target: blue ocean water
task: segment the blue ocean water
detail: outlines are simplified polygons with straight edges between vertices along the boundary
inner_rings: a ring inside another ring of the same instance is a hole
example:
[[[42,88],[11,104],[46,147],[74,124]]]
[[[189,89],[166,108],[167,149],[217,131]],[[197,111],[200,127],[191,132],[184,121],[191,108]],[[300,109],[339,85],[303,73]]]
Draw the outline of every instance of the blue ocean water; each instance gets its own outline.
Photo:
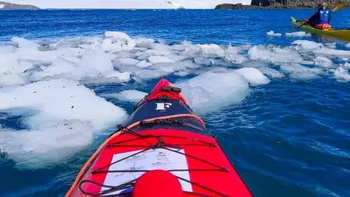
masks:
[[[249,96],[242,101],[202,115],[208,129],[216,135],[226,154],[253,194],[259,196],[350,196],[350,88],[348,80],[337,80],[333,73],[335,69],[349,61],[350,56],[347,52],[345,55],[333,54],[325,55],[338,67],[326,69],[315,77],[308,78],[295,76],[303,73],[304,70],[296,72],[280,67],[286,76],[281,78],[270,77],[271,83],[264,85],[251,86]],[[166,41],[168,46],[188,40],[194,44],[217,44],[221,46],[250,47],[258,45],[268,48],[270,46],[291,47],[296,40],[306,40],[322,44],[336,50],[349,51],[345,43],[334,40],[315,37],[286,37],[285,33],[295,32],[290,23],[290,15],[299,18],[306,18],[312,14],[314,10],[241,10],[227,11],[205,10],[188,10],[184,11],[164,10],[44,10],[40,11],[0,11],[0,40],[2,45],[11,45],[12,37],[22,37],[28,40],[40,42],[60,39],[65,40],[103,36],[106,31],[117,31],[124,32],[134,38],[140,37],[156,39],[160,42]],[[81,167],[114,128],[94,136],[92,144],[72,157],[63,159],[58,162],[39,168],[16,168],[16,160],[10,157],[0,159],[0,196],[64,196]],[[122,84],[86,84],[87,87],[95,91],[97,95],[119,92],[123,90],[132,89],[149,92],[160,78],[156,78],[138,83],[133,80]],[[10,128],[15,131],[28,128],[23,122],[25,114],[11,115],[4,109],[0,114],[0,132],[4,132],[1,128]],[[350,28],[350,10],[343,10],[333,14],[333,28]],[[134,104],[116,99],[107,100],[131,113]],[[299,52],[304,61],[311,61],[319,55],[310,55],[316,48]],[[171,74],[166,77],[173,82],[194,77],[198,74],[193,73],[186,76]],[[272,30],[284,34],[280,37],[267,36],[267,32]],[[263,57],[259,57],[252,62],[266,63]],[[303,66],[316,67],[309,63],[301,62]],[[268,62],[273,69],[275,63]],[[245,52],[244,56],[253,57]],[[221,57],[213,57],[214,61]],[[227,65],[217,66],[227,68]],[[285,63],[292,61],[287,59]],[[206,71],[207,67],[201,69]]]

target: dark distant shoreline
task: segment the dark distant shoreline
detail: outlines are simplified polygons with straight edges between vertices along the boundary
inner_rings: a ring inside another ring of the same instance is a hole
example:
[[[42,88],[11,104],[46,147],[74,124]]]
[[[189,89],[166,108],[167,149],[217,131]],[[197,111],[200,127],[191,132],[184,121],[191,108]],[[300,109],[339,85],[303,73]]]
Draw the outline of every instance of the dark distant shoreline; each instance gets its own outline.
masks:
[[[306,0],[301,3],[299,2],[288,1],[287,3],[280,3],[281,0],[276,0],[272,1],[266,0],[253,0],[251,5],[244,5],[240,3],[236,4],[227,4],[229,3],[220,4],[215,7],[216,10],[234,10],[255,9],[315,9],[317,6],[321,1],[316,1]],[[334,7],[339,3],[334,3],[330,5],[332,6],[330,7]],[[260,2],[265,2],[263,3]]]

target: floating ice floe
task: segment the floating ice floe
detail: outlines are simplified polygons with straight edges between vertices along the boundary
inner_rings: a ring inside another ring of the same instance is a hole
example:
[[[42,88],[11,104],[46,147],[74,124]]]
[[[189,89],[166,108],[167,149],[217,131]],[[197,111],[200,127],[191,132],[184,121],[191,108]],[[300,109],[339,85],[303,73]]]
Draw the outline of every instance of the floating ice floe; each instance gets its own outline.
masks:
[[[322,67],[328,68],[332,68],[333,67],[333,63],[332,60],[329,59],[325,57],[319,56],[317,56],[314,60],[317,66],[318,65]]]
[[[338,67],[334,74],[335,76],[338,80],[338,81],[342,82],[346,82],[350,81],[350,73],[349,75],[350,64],[347,63],[342,66]]]
[[[291,62],[297,63],[302,61],[303,60],[300,54],[296,51],[288,48],[272,47],[259,46],[255,46],[250,49],[249,48],[248,54],[251,59],[256,60],[260,60],[267,61],[272,63]]]
[[[301,49],[312,50],[317,49],[324,48],[324,45],[320,43],[312,42],[314,41],[302,40],[297,40],[292,43],[292,44],[297,46],[297,47]]]
[[[299,32],[286,33],[286,36],[289,37],[309,37],[312,35],[305,32],[301,31]]]
[[[259,67],[258,70],[263,74],[271,78],[283,78],[284,76],[284,74],[272,68],[266,67]]]
[[[283,35],[280,33],[275,33],[274,31],[271,31],[267,32],[268,37],[269,36],[280,37]]]
[[[105,34],[106,40],[105,38],[102,44],[102,48],[105,50],[115,51],[126,50],[133,50],[136,45],[136,44],[135,40],[131,39],[128,35],[122,32],[116,32],[107,31]]]
[[[316,54],[323,54],[329,56],[346,57],[350,58],[350,51],[343,50],[339,50],[326,48],[321,48],[323,49],[318,49],[313,52]]]
[[[209,71],[191,79],[177,83],[175,83],[175,86],[182,88],[182,92],[192,108],[197,114],[202,114],[218,110],[223,107],[231,105],[239,102],[243,100],[248,96],[250,91],[248,82],[240,75],[234,72],[219,72]],[[220,84],[219,86],[216,84]]]
[[[246,67],[268,67],[285,63],[297,63],[302,65],[322,67],[326,69],[338,66],[331,63],[336,57],[345,60],[350,58],[350,51],[338,50],[335,45],[327,45],[305,40],[296,40],[289,46],[282,47],[277,45],[257,46],[225,46],[214,44],[194,44],[186,41],[172,45],[146,38],[132,38],[123,32],[106,32],[104,37],[88,37],[77,39],[65,39],[41,42],[35,42],[20,38],[13,38],[14,45],[0,45],[0,87],[23,85],[37,81],[55,79],[61,79],[76,80],[86,84],[96,83],[124,83],[130,80],[142,81],[155,79],[169,75],[186,76],[192,73],[197,73],[199,68],[212,67],[229,67],[233,68]],[[273,71],[265,68],[261,70],[268,72]],[[288,74],[281,70],[277,72]],[[281,76],[274,72],[274,76]]]
[[[322,70],[318,68],[311,68],[297,64],[293,63],[295,64],[282,64],[281,66],[281,70],[289,75],[291,78],[301,80],[307,80],[314,79],[319,77],[319,74],[322,74]]]
[[[113,94],[107,94],[103,95],[104,97],[109,98],[115,98],[119,100],[124,101],[132,102],[136,103],[143,99],[147,94],[147,93],[136,90],[126,90],[119,93]]]
[[[325,45],[329,48],[336,49],[337,46],[335,42],[333,43],[325,43]]]
[[[237,69],[235,72],[244,77],[250,84],[255,85],[261,85],[270,83],[270,80],[259,71],[258,69],[254,68],[240,68],[242,69]]]
[[[127,115],[124,110],[114,105],[99,97],[92,91],[77,82],[64,80],[58,80],[42,81],[23,86],[15,87],[9,87],[0,89],[0,110],[10,116],[23,116],[22,122],[27,128],[26,130],[18,131],[2,128],[0,134],[0,149],[8,153],[10,158],[14,159],[18,165],[25,164],[25,166],[42,165],[62,159],[66,158],[87,145],[91,143],[94,134],[114,126],[124,120]],[[39,157],[42,162],[37,162]]]
[[[168,63],[175,62],[175,61],[167,57],[159,56],[152,56],[148,59],[152,64],[161,63]]]
[[[22,130],[0,129],[0,149],[6,153],[10,159],[15,160],[17,168],[29,168],[34,169],[41,168],[45,168],[49,165],[62,162],[63,159],[69,158],[80,152],[89,145],[91,145],[95,128],[88,122],[84,122],[77,120],[63,120],[50,127],[38,130],[34,129],[30,130]]]
[[[247,61],[248,59],[242,55],[241,56],[240,51],[241,49],[237,47],[235,47],[229,46],[225,52],[225,60],[233,64],[241,64]]]
[[[219,46],[215,44],[206,44],[202,45],[199,45],[200,49],[200,51],[202,54],[209,55],[219,56],[219,57],[224,55],[225,51]]]

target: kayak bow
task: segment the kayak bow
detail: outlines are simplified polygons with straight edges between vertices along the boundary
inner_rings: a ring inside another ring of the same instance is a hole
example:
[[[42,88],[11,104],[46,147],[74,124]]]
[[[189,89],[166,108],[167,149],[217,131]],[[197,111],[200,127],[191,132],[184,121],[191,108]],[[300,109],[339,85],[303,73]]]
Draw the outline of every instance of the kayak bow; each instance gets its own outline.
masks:
[[[291,17],[291,20],[294,27],[303,31],[322,36],[326,36],[335,38],[343,41],[350,42],[350,30],[334,30],[336,29],[323,30],[317,29],[309,25],[302,25],[303,23],[299,21],[298,21],[293,17]]]
[[[248,197],[252,195],[227,158],[212,134],[207,131],[204,122],[194,114],[181,94],[181,89],[173,87],[167,80],[161,80],[148,96],[138,103],[134,111],[119,129],[106,140],[92,156],[82,168],[75,181],[66,195],[67,197],[96,196],[131,196],[135,197],[158,196],[183,196],[187,197],[196,196],[231,196]]]

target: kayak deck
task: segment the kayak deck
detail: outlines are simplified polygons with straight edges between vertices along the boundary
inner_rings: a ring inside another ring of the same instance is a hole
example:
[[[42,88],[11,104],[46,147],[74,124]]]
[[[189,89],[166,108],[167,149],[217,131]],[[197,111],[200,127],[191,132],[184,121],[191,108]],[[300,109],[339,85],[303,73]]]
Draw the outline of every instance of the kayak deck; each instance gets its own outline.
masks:
[[[248,190],[237,189],[245,186],[220,149],[214,139],[196,134],[191,134],[177,130],[158,129],[160,130],[146,131],[140,135],[130,134],[122,135],[110,141],[107,146],[100,154],[89,173],[84,176],[85,182],[80,182],[81,191],[77,191],[74,196],[78,196],[82,193],[86,195],[114,195],[127,194],[131,192],[132,183],[145,172],[157,169],[167,170],[178,178],[186,196],[198,196],[195,194],[200,194],[208,196],[249,196]]]
[[[337,30],[333,29],[327,30],[323,30],[317,29],[309,25],[305,25],[301,26],[302,24],[303,23],[298,21],[293,17],[291,17],[291,20],[295,28],[314,34],[326,36],[335,38],[343,41],[350,42],[350,30]]]

